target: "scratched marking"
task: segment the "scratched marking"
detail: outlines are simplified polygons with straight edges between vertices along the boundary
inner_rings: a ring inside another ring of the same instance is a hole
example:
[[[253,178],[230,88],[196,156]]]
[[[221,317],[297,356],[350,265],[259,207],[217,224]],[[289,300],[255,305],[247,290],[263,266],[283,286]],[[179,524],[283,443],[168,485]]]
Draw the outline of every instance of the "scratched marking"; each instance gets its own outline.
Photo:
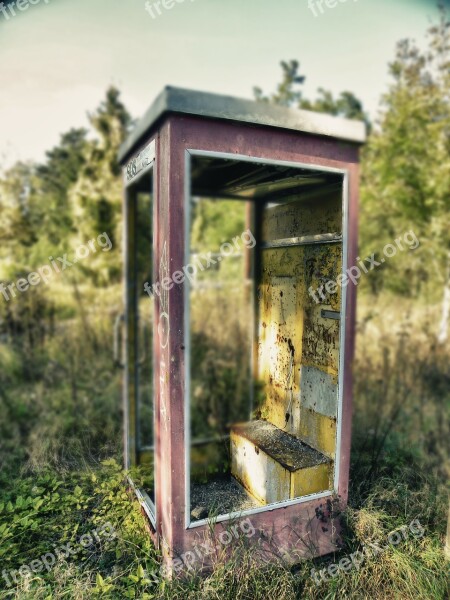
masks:
[[[160,368],[160,393],[161,413],[166,431],[168,431],[167,406],[166,401],[166,382],[167,376],[166,363],[163,351],[167,348],[169,340],[170,328],[169,305],[169,292],[161,286],[160,301],[160,314],[158,327],[158,331],[160,342],[161,351]],[[159,269],[159,282],[161,283],[169,274],[169,269],[167,249],[167,243],[165,240],[162,252]]]

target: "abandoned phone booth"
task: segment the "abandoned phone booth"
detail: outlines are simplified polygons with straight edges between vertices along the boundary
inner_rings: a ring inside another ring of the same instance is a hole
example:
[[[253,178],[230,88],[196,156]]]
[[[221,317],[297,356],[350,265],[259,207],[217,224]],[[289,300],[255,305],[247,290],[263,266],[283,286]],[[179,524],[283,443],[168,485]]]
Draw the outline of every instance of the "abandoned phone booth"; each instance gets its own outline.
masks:
[[[274,548],[281,548],[291,557],[312,557],[332,552],[339,544],[339,510],[347,505],[352,405],[352,374],[356,291],[345,272],[356,263],[359,150],[366,137],[363,122],[217,95],[168,87],[161,93],[120,150],[124,181],[125,314],[116,323],[116,353],[124,368],[125,467],[130,470],[130,482],[148,518],[154,539],[168,562],[191,550],[211,527],[218,534],[240,519],[250,519],[255,535],[250,544],[269,540],[268,555],[275,556]]]

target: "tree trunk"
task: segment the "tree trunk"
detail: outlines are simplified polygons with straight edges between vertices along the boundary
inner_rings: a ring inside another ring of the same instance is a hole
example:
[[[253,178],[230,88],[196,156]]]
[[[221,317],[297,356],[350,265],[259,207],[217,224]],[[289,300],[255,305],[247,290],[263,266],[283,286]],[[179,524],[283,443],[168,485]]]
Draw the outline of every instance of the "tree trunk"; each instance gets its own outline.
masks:
[[[445,282],[443,302],[442,303],[442,316],[439,328],[438,339],[439,343],[443,344],[447,341],[448,335],[450,312],[450,251],[448,255],[447,274]]]
[[[449,499],[449,510],[448,515],[447,532],[445,548],[445,553],[448,559],[450,560],[450,496]]]

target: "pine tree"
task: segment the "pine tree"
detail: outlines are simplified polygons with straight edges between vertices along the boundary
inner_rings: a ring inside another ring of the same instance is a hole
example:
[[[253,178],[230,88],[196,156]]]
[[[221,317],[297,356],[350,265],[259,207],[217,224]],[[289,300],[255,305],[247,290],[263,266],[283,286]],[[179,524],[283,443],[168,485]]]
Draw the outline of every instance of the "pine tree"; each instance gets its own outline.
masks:
[[[113,250],[106,255],[99,253],[89,261],[89,269],[98,281],[106,283],[120,279],[120,249],[122,213],[122,184],[117,157],[118,149],[128,133],[132,121],[128,112],[120,99],[120,93],[116,88],[112,87],[107,90],[106,98],[95,113],[89,115],[90,123],[96,136],[94,140],[87,142],[84,164],[75,184],[70,192],[70,198],[73,206],[76,243],[84,243],[105,231],[113,244]]]

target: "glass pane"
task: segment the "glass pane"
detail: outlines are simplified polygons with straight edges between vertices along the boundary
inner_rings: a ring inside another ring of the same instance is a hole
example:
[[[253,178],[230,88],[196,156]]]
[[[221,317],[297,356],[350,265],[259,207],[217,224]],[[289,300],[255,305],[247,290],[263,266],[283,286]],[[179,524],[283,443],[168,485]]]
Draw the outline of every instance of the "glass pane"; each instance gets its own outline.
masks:
[[[127,240],[128,272],[127,279],[128,301],[128,343],[127,358],[129,413],[128,440],[131,467],[140,467],[132,473],[133,480],[139,486],[154,500],[154,407],[153,384],[153,299],[145,290],[144,286],[148,282],[148,289],[152,287],[153,239],[153,214],[152,173],[147,173],[135,184],[127,190]]]
[[[153,421],[153,362],[152,358],[153,342],[153,299],[144,291],[144,285],[147,281],[152,287],[152,253],[153,239],[152,235],[153,223],[153,215],[152,194],[141,192],[137,196],[136,242],[137,266],[138,320],[138,346],[139,350],[138,363],[138,415],[139,449],[153,447],[154,440]]]
[[[218,513],[223,512],[223,502],[229,494],[230,468],[230,429],[233,423],[250,419],[252,398],[251,369],[253,316],[252,303],[251,256],[247,236],[242,235],[246,228],[247,203],[234,201],[201,199],[193,203],[191,216],[192,224],[190,264],[198,266],[196,272],[192,277],[190,298],[191,310],[190,330],[191,338],[191,433],[192,437],[191,464],[192,487],[191,492],[192,508],[203,506],[205,494],[209,496],[208,503],[213,510],[216,502]]]

